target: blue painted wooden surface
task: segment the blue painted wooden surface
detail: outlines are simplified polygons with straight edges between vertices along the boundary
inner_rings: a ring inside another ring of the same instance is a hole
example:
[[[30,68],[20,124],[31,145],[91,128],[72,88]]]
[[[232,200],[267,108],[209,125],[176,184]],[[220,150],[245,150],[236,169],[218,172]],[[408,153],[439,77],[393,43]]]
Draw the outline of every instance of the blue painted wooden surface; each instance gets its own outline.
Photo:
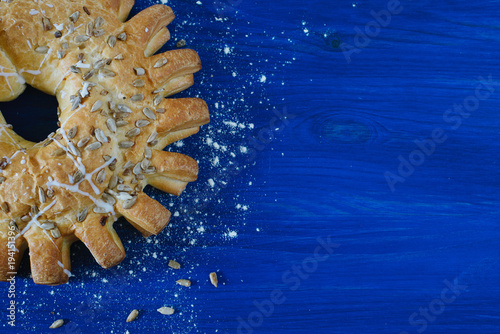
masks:
[[[81,244],[73,245],[71,284],[57,287],[34,286],[29,277],[29,263],[25,261],[16,285],[18,308],[16,332],[44,333],[54,319],[65,318],[66,324],[52,333],[500,333],[498,302],[500,298],[498,208],[500,180],[497,171],[500,136],[499,2],[491,0],[467,1],[401,1],[379,31],[370,12],[378,13],[395,3],[388,1],[314,1],[202,0],[199,5],[194,1],[168,1],[178,16],[171,27],[174,40],[183,38],[200,53],[204,66],[194,87],[180,95],[205,97],[211,108],[212,124],[171,150],[190,154],[200,160],[201,176],[179,199],[151,190],[147,191],[178,214],[164,233],[147,242],[125,222],[117,225],[128,256],[118,268],[101,270]],[[40,140],[55,127],[55,102],[48,96],[0,104],[7,119],[27,138]],[[216,290],[207,282],[208,272],[219,270],[221,285]],[[175,307],[180,312],[167,318],[155,311],[163,305]],[[138,320],[128,324],[123,321],[134,307],[142,311]],[[184,264],[182,270],[173,272],[165,265],[172,257]],[[191,278],[195,283],[190,289],[174,285],[177,278]],[[133,13],[154,2],[140,0]],[[416,144],[434,136],[432,145],[428,140],[424,151]],[[7,302],[5,284],[1,302],[3,312]],[[0,330],[12,334],[3,317]],[[367,28],[370,35],[363,39],[359,32]],[[275,121],[283,113],[290,115],[285,121]],[[480,77],[489,82],[480,86]],[[330,248],[317,248],[330,242]]]

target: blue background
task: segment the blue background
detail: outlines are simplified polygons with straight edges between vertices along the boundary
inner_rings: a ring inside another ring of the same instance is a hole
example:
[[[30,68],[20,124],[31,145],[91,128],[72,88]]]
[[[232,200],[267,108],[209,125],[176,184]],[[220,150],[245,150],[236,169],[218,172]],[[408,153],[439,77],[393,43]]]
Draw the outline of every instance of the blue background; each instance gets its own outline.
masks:
[[[198,134],[169,149],[196,157],[200,163],[200,178],[178,199],[149,188],[147,192],[175,213],[170,226],[158,236],[146,240],[125,222],[115,224],[128,256],[117,268],[102,270],[82,244],[72,246],[72,277],[67,285],[55,287],[35,286],[29,276],[29,262],[25,258],[16,284],[18,309],[16,332],[44,333],[53,321],[62,317],[67,324],[51,333],[477,333],[500,333],[499,301],[500,297],[498,207],[500,181],[496,170],[500,146],[500,84],[493,83],[485,100],[474,99],[480,76],[499,82],[500,2],[491,0],[467,1],[401,1],[402,11],[391,16],[389,23],[363,40],[355,34],[373,26],[371,12],[385,10],[389,1],[319,1],[205,0],[197,1],[167,1],[178,17],[169,27],[173,37],[164,50],[173,48],[180,38],[200,54],[205,68],[196,76],[196,85],[179,96],[201,96],[209,104],[213,121]],[[29,89],[21,99],[0,105],[7,120],[26,138],[39,141],[56,128],[56,100]],[[420,153],[415,142],[429,139],[434,131],[443,131],[430,156]],[[337,244],[330,254],[322,250],[322,261],[312,260],[322,239]],[[418,165],[399,176],[400,161],[410,159]],[[210,271],[218,271],[221,283],[216,290],[208,281]],[[155,311],[162,306],[173,306],[178,313],[166,317]],[[178,278],[191,278],[195,284],[189,288],[174,285]],[[133,323],[124,323],[129,312],[136,307],[141,314]],[[177,272],[167,267],[168,259],[177,259],[184,267]],[[392,190],[386,179],[387,172],[399,175]],[[133,14],[156,2],[138,1]],[[8,302],[6,284],[0,300],[3,312]],[[0,331],[12,334],[3,316]],[[470,111],[453,109],[465,103]],[[275,122],[285,112],[289,117],[285,121]],[[357,47],[347,62],[346,51]]]

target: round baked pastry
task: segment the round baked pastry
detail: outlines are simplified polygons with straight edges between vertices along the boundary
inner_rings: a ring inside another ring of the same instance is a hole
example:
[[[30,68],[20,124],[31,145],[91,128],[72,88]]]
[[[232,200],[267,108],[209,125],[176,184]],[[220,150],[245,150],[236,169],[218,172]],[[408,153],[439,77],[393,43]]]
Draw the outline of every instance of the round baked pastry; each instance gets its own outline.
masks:
[[[69,250],[71,244],[79,239],[86,245],[101,266],[107,268],[118,264],[125,256],[124,249],[112,225],[121,215],[146,236],[159,233],[169,222],[170,212],[142,191],[147,184],[179,196],[188,182],[196,180],[198,169],[196,161],[184,155],[163,151],[168,144],[196,133],[201,125],[209,122],[207,103],[197,98],[164,99],[193,85],[193,74],[202,68],[197,53],[185,48],[154,55],[171,37],[166,27],[174,18],[171,8],[157,4],[143,11],[124,24],[134,0],[61,0],[50,2],[21,0],[1,1],[0,5],[0,101],[12,100],[22,93],[27,84],[57,97],[60,128],[41,143],[30,142],[18,136],[0,115],[0,280],[8,280],[17,270],[24,250],[29,246],[32,277],[36,284],[57,285],[68,281],[70,267]]]

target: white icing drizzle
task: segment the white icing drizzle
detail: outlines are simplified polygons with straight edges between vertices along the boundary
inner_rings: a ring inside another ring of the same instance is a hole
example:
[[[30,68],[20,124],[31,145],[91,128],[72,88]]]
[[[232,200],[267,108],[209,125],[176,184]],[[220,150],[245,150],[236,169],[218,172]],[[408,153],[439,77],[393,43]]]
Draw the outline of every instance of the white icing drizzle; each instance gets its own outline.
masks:
[[[67,270],[62,262],[58,261],[58,265],[62,268],[63,268],[63,272],[69,277],[75,276],[68,270]]]
[[[11,135],[7,129],[9,128],[9,125],[7,124],[0,124],[0,137],[1,137],[5,134],[10,140],[10,142],[16,145],[20,148],[21,148],[21,145],[15,141],[13,137]],[[11,158],[13,158],[12,156]]]
[[[32,225],[34,223],[40,227],[40,224],[37,219],[43,214],[47,211],[53,206],[55,205],[56,201],[55,199],[53,202],[52,202],[43,209],[39,211],[36,215],[31,217],[31,219],[22,231],[17,235],[16,234],[16,239],[20,236],[24,234]],[[53,239],[51,238],[50,238],[51,240]]]

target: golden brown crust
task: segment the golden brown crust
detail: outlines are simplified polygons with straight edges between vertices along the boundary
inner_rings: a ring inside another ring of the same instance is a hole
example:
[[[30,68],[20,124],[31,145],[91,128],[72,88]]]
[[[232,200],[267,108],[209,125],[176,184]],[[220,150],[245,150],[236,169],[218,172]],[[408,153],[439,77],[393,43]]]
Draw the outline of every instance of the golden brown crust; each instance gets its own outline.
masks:
[[[193,74],[202,68],[196,51],[184,49],[153,55],[171,36],[166,26],[175,18],[171,9],[163,5],[151,6],[123,24],[133,5],[133,0],[109,0],[59,1],[52,6],[39,2],[35,9],[31,0],[17,0],[12,2],[0,2],[0,83],[0,101],[10,100],[21,94],[27,84],[58,97],[60,129],[42,143],[34,144],[18,136],[0,115],[0,248],[0,280],[7,280],[11,261],[16,269],[24,250],[28,245],[34,282],[41,284],[53,285],[67,282],[70,275],[69,246],[77,239],[83,241],[100,265],[106,268],[116,265],[125,257],[124,249],[113,227],[113,222],[123,216],[144,235],[157,234],[168,224],[170,212],[141,191],[148,184],[176,195],[180,194],[188,183],[197,179],[198,166],[194,160],[183,155],[161,151],[166,145],[198,132],[200,126],[209,122],[208,106],[200,99],[164,99],[194,84]],[[8,228],[14,224],[17,228],[15,246],[18,251],[10,259],[7,252]]]

